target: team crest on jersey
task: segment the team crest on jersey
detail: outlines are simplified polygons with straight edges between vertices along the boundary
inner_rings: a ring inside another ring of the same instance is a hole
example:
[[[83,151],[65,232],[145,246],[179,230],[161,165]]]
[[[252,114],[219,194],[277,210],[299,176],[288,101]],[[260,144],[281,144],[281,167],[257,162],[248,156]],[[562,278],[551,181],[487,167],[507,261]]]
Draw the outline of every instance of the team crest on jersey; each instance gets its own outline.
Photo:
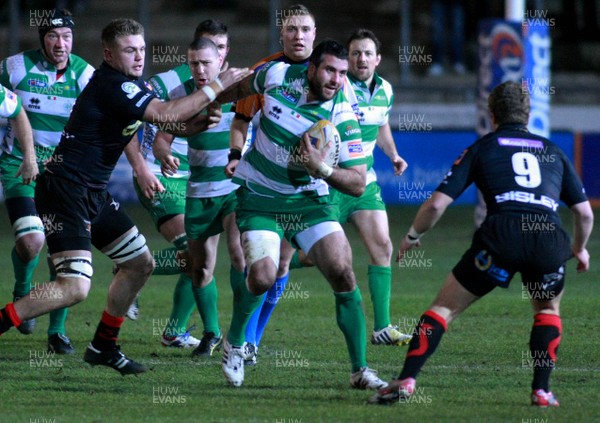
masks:
[[[121,89],[126,93],[128,98],[131,99],[137,94],[142,91],[141,90],[135,83],[131,82],[125,82],[121,85]]]

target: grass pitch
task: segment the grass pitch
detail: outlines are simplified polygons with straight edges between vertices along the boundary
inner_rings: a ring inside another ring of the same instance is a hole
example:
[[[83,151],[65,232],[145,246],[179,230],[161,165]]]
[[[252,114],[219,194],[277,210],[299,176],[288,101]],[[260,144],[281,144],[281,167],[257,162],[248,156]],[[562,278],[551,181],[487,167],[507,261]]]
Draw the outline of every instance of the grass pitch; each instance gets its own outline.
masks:
[[[600,355],[597,350],[600,343],[599,284],[598,258],[600,239],[596,230],[588,248],[592,257],[592,271],[577,276],[573,260],[569,262],[565,294],[562,301],[563,335],[551,386],[561,404],[561,408],[542,410],[529,406],[531,372],[528,345],[532,314],[518,276],[507,291],[498,289],[465,312],[450,327],[438,350],[421,372],[414,401],[389,407],[366,405],[370,392],[349,389],[350,369],[344,340],[335,322],[334,297],[322,276],[313,269],[295,270],[262,341],[258,367],[246,369],[246,379],[242,388],[228,387],[220,371],[220,356],[192,362],[189,350],[166,349],[160,346],[160,333],[170,312],[175,277],[165,276],[151,277],[140,298],[141,314],[139,320],[125,322],[119,340],[126,354],[150,367],[144,375],[123,377],[106,367],[91,367],[82,361],[83,351],[92,337],[104,306],[111,277],[111,262],[95,251],[93,285],[88,299],[71,310],[66,329],[77,351],[74,356],[53,356],[46,353],[47,316],[39,317],[35,334],[25,337],[13,329],[0,338],[1,357],[0,364],[0,422],[269,422],[273,423],[310,422],[412,422],[499,421],[537,423],[600,421]],[[469,244],[472,233],[472,208],[452,207],[423,241],[423,245],[403,268],[393,267],[392,321],[404,331],[410,331],[423,311],[427,308],[448,272]],[[368,361],[384,380],[397,376],[407,347],[376,347],[368,344]],[[368,256],[355,231],[347,231],[353,247],[355,272],[362,290],[369,334],[372,327],[372,311],[366,280]],[[228,278],[229,265],[225,250],[221,247],[216,273],[218,283],[221,328],[228,330],[232,301]],[[0,241],[0,264],[3,270],[2,305],[10,300],[13,279],[10,261],[12,241],[6,214],[2,206],[3,235]],[[154,229],[147,214],[138,206],[126,207],[154,250],[169,246]],[[389,208],[391,234],[395,247],[416,213],[415,207]],[[40,264],[33,283],[45,283],[48,273],[45,264]],[[200,327],[192,334],[201,337],[201,321],[196,311],[190,322]],[[564,223],[570,228],[571,217],[565,214]]]

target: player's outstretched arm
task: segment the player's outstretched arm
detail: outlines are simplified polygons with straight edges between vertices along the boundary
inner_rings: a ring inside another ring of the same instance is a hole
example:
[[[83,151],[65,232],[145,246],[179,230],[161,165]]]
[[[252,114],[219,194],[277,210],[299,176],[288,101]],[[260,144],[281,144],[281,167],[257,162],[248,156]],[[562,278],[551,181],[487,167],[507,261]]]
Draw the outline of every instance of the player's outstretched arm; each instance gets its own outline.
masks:
[[[408,232],[401,241],[397,261],[402,260],[406,252],[414,247],[420,247],[420,237],[426,232],[434,226],[444,213],[447,207],[454,201],[452,197],[438,191],[434,191],[431,197],[423,203],[419,209],[415,218]]]
[[[13,129],[22,149],[23,157],[23,161],[19,168],[18,173],[14,176],[21,176],[24,184],[29,184],[36,178],[39,173],[38,165],[37,165],[32,132],[32,129],[24,108],[22,108],[16,117],[11,120]]]
[[[572,250],[575,257],[578,260],[577,271],[582,272],[589,270],[589,261],[590,257],[586,247],[588,241],[593,227],[593,222],[594,218],[592,209],[588,200],[574,205],[571,208],[574,218],[574,229]]]
[[[391,161],[394,168],[394,174],[397,176],[401,176],[408,166],[407,162],[398,154],[391,130],[389,123],[388,122],[379,127],[378,134],[376,142],[377,144]]]
[[[250,69],[242,79],[228,87],[226,87],[224,91],[217,96],[218,101],[223,104],[235,101],[249,96],[250,95],[255,94],[253,90],[251,85],[253,76],[252,75],[253,71]]]
[[[323,159],[328,153],[329,145],[321,151],[313,146],[307,133],[306,132],[300,142],[300,149],[301,161],[309,174],[313,177],[325,179],[329,185],[344,193],[358,197],[364,192],[366,183],[366,165],[363,164],[342,169],[337,167],[333,168],[326,164]]]
[[[155,123],[184,122],[189,120],[215,100],[218,95],[228,88],[242,80],[254,72],[246,68],[241,69],[237,68],[232,68],[220,74],[221,77],[199,90],[187,96],[174,100],[163,102],[157,99],[153,99],[148,105],[144,113],[144,121]]]
[[[171,122],[167,123],[160,123],[156,124],[159,130],[178,137],[188,137],[199,133],[205,131],[218,125],[222,116],[221,105],[216,101],[209,104],[206,109],[207,113],[203,114],[199,113],[193,117],[184,122],[176,123]]]

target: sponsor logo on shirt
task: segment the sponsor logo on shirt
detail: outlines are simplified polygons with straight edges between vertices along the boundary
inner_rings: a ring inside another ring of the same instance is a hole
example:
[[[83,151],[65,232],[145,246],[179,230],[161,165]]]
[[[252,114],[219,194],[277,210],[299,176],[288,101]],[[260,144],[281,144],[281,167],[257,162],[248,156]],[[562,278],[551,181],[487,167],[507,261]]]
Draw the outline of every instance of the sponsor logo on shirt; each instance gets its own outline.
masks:
[[[135,104],[136,107],[140,107],[145,101],[147,98],[151,96],[152,95],[148,93],[141,97],[139,101]]]
[[[39,98],[35,97],[32,97],[29,101],[28,108],[30,109],[34,109],[38,110],[41,109],[40,102],[41,102]]]
[[[274,106],[269,110],[268,115],[270,116],[277,120],[281,118],[280,117],[279,115],[282,113],[282,109],[281,108],[277,106]]]
[[[27,83],[30,87],[39,87],[43,88],[48,86],[48,84],[44,81],[37,79],[29,79]]]
[[[542,149],[544,146],[544,142],[537,140],[524,139],[516,138],[498,138],[498,142],[500,146],[515,147],[528,147],[536,149]]]
[[[361,141],[351,141],[347,143],[348,147],[349,156],[352,158],[357,157],[361,157],[363,156],[363,152],[362,145]]]
[[[361,129],[359,128],[354,128],[350,125],[346,126],[345,132],[343,133],[348,137],[354,134],[361,133]]]
[[[536,198],[536,194],[528,192],[520,191],[510,191],[495,196],[496,203],[502,203],[508,201],[513,201],[530,204],[539,205],[552,209],[554,211],[556,211],[559,205],[559,203],[550,197],[540,194],[539,198]]]

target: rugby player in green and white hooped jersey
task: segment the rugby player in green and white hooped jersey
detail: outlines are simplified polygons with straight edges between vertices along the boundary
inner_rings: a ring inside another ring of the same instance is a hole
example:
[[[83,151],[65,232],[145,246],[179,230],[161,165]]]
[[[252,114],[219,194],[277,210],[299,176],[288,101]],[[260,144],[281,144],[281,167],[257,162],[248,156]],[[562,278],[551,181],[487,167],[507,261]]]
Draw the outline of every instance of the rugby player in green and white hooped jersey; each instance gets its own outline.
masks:
[[[74,22],[69,11],[53,9],[39,26],[41,49],[25,51],[4,59],[0,65],[0,83],[10,88],[21,98],[33,130],[36,157],[40,171],[44,169],[44,162],[50,157],[59,141],[76,99],[87,84],[95,69],[78,56],[71,54]],[[34,202],[35,181],[27,185],[16,173],[23,161],[22,147],[14,132],[8,129],[4,138],[0,160],[0,167],[6,204],[15,239],[15,246],[12,251],[12,258],[15,280],[13,295],[15,299],[27,295],[31,288],[33,273],[39,260],[39,255],[44,243],[44,226],[37,214]],[[66,308],[51,312],[48,333],[48,347],[50,351],[61,354],[69,354],[74,352],[69,339],[65,334],[65,323],[68,312]],[[33,331],[35,320],[31,319],[18,326],[21,333],[28,334]],[[51,275],[50,280],[54,280],[53,266],[49,264]]]
[[[164,346],[193,348],[202,342],[188,334],[186,329],[190,316],[196,305],[192,292],[192,281],[189,265],[190,261],[184,223],[186,188],[188,178],[187,139],[174,136],[171,146],[171,153],[180,163],[179,169],[167,178],[162,175],[159,161],[153,156],[152,147],[157,131],[156,125],[145,123],[141,149],[147,166],[134,166],[134,185],[141,203],[149,211],[157,228],[166,240],[174,244],[174,248],[154,252],[156,266],[153,275],[179,275],[173,297],[173,304],[170,317],[162,335],[161,342]],[[153,76],[149,80],[154,90],[160,98],[167,101],[181,96],[185,91],[183,84],[187,81],[191,81],[192,75],[188,64],[184,63],[168,71]],[[229,38],[227,25],[212,19],[208,19],[201,22],[195,29],[194,38],[207,37],[216,44],[223,63],[229,51]],[[150,179],[143,174],[149,170],[163,184],[165,191],[161,193],[155,193],[151,200],[147,195]],[[138,309],[137,298],[127,314],[129,318],[137,319]],[[204,348],[208,341],[201,343]]]
[[[234,212],[237,203],[234,191],[238,188],[225,174],[224,169],[228,162],[229,140],[229,133],[234,114],[232,103],[222,104],[214,103],[210,106],[220,108],[222,115],[218,125],[192,136],[187,137],[190,175],[187,187],[185,214],[185,227],[191,260],[193,287],[193,295],[204,325],[202,341],[192,355],[210,355],[221,346],[223,340],[219,324],[217,304],[218,297],[217,284],[213,274],[217,258],[217,250],[220,234],[225,231],[227,235],[227,244],[231,260],[230,277],[232,287],[244,283],[244,260]],[[182,97],[208,85],[217,79],[222,61],[215,45],[210,38],[200,38],[192,42],[188,50],[188,62],[193,78],[171,93],[173,98]],[[172,137],[159,131],[154,142],[154,150],[156,157],[160,159],[165,176],[175,175],[180,165],[180,159],[174,154],[170,145]]]
[[[244,356],[245,328],[249,318],[275,280],[279,261],[280,241],[283,236],[296,246],[302,248],[331,284],[335,295],[337,323],[344,335],[350,357],[352,372],[350,382],[353,387],[375,389],[386,384],[366,364],[366,329],[361,297],[352,268],[352,257],[349,243],[336,217],[336,211],[329,199],[329,185],[354,196],[360,196],[365,189],[366,163],[362,148],[360,127],[351,105],[341,90],[348,68],[348,53],[345,47],[330,39],[317,45],[310,56],[308,67],[281,63],[270,63],[217,99],[225,102],[230,95],[239,97],[255,92],[264,94],[264,105],[256,138],[250,150],[241,158],[241,149],[232,149],[229,159],[240,159],[232,179],[241,186],[237,191],[239,205],[236,211],[248,272],[247,283],[236,287],[233,316],[225,344],[222,366],[225,377],[232,386],[241,386],[244,379]],[[325,153],[312,147],[306,132],[319,119],[329,119],[338,129],[342,139],[339,167],[331,168],[321,159]],[[291,220],[295,225],[281,224]]]
[[[331,198],[339,209],[339,222],[343,224],[349,221],[356,227],[369,253],[368,283],[374,314],[374,328],[371,338],[371,343],[377,345],[400,345],[409,343],[412,336],[401,332],[390,324],[390,300],[392,279],[391,260],[393,249],[389,234],[388,222],[385,205],[381,197],[381,190],[377,183],[377,178],[373,165],[373,150],[377,144],[390,159],[396,176],[402,174],[408,165],[398,154],[389,125],[389,113],[393,104],[393,93],[391,85],[376,73],[376,68],[381,61],[380,42],[372,31],[358,28],[348,39],[347,46],[349,53],[349,71],[348,75],[351,85],[350,101],[355,105],[362,133],[363,148],[367,161],[367,175],[365,192],[359,197],[352,197],[333,188]]]

